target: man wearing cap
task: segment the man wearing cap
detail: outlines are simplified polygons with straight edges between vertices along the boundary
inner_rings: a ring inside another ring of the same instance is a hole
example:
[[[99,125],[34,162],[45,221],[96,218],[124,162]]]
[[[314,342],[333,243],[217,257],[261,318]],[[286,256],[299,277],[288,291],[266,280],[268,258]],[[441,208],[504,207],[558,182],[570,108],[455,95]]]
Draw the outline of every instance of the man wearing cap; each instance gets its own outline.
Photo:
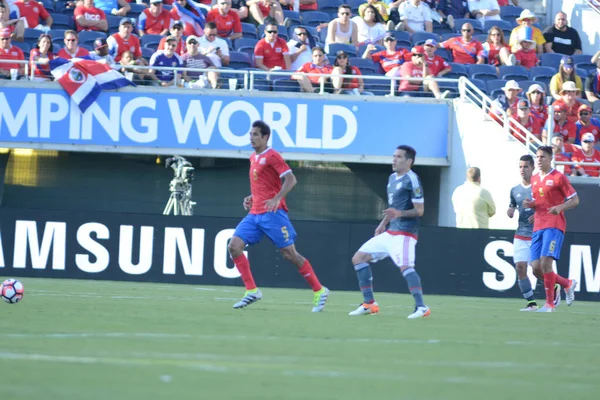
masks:
[[[240,17],[236,12],[231,9],[231,0],[217,0],[217,7],[209,11],[206,17],[206,21],[210,22],[211,21],[215,22],[217,29],[217,34],[222,38],[228,38],[232,40],[242,37],[242,29]]]
[[[526,9],[521,12],[520,16],[516,20],[519,25],[512,30],[510,35],[509,44],[514,52],[518,51],[519,37],[519,32],[522,28],[527,27],[531,27],[533,31],[532,37],[536,44],[536,51],[538,54],[542,54],[544,49],[543,46],[546,42],[545,38],[539,28],[535,27],[533,24],[537,22],[537,18],[534,13],[527,9]]]
[[[216,24],[213,22],[207,22],[204,28],[204,35],[199,40],[200,52],[209,58],[217,68],[229,65],[230,59],[228,44],[222,39],[218,37]]]
[[[115,64],[115,60],[112,56],[108,54],[108,46],[106,38],[98,37],[94,42],[94,51],[89,54],[90,59],[98,61],[106,64],[111,66]]]
[[[596,142],[600,140],[600,119],[592,117],[592,111],[591,107],[586,104],[581,104],[578,110],[579,119],[575,122],[577,130],[576,139],[575,144],[581,144],[581,139],[585,134],[590,133],[593,135]]]
[[[186,41],[187,51],[182,57],[185,68],[197,68],[199,69],[214,68],[213,62],[206,56],[199,52],[199,38],[193,35],[187,37]],[[207,86],[207,82],[210,82],[213,89],[216,89],[218,84],[218,73],[210,71],[205,74],[203,72],[195,71],[183,71],[183,79],[188,83],[188,87],[193,88],[202,88]]]
[[[149,61],[149,66],[158,67],[183,67],[183,61],[181,57],[174,52],[177,46],[177,38],[170,36],[166,40],[166,45],[165,50],[158,50],[152,55]],[[171,86],[175,84],[174,79],[174,70],[155,70],[151,69],[150,74],[154,73],[156,77],[157,81],[160,86]],[[179,70],[177,75],[181,75],[181,70]]]
[[[464,23],[461,28],[462,37],[453,37],[439,44],[440,47],[452,50],[454,62],[462,64],[480,64],[484,63],[484,59],[482,55],[483,51],[483,46],[479,41],[473,38],[473,27],[471,23]]]
[[[136,61],[141,59],[142,55],[141,51],[140,42],[137,36],[132,35],[133,27],[132,21],[128,18],[121,19],[118,32],[108,37],[107,41],[109,50],[109,54],[113,56],[116,62],[119,62],[124,51],[131,51]]]
[[[86,30],[106,32],[108,29],[108,25],[105,13],[104,11],[94,6],[94,0],[85,0],[76,7],[73,14],[78,33],[79,31]]]
[[[13,3],[18,9],[18,16],[25,19],[29,28],[37,29],[47,33],[51,28],[53,21],[52,17],[41,2],[26,0],[20,0]],[[43,24],[39,23],[41,19],[45,23]]]
[[[24,55],[22,51],[19,47],[12,45],[11,40],[11,36],[9,32],[5,31],[0,32],[0,60],[7,60],[24,61]],[[19,75],[24,75],[24,70],[25,64],[11,63],[0,63],[0,75],[6,78],[10,78],[10,69],[19,69]]]
[[[412,56],[410,52],[403,48],[396,49],[397,40],[392,32],[387,32],[383,40],[385,50],[380,51],[372,54],[373,51],[377,49],[376,45],[372,44],[368,44],[362,58],[367,59],[372,59],[375,63],[379,63],[381,67],[387,76],[400,76],[400,67],[406,60],[410,60]]]
[[[530,69],[537,65],[539,62],[536,51],[536,44],[533,38],[533,31],[531,27],[526,26],[522,28],[519,32],[519,43],[516,51],[513,50],[516,62],[516,65],[520,65],[528,69]]]
[[[580,37],[578,33],[574,28],[567,26],[567,16],[565,12],[559,11],[555,16],[553,25],[549,26],[544,30],[543,35],[546,42],[544,45],[544,49],[546,53],[559,53],[569,55],[582,54],[582,46]]]
[[[435,54],[437,47],[437,42],[433,39],[427,39],[423,46],[425,53],[425,60],[428,64],[431,75],[437,77],[441,77],[443,76],[452,70],[452,68],[449,63],[440,56]]]
[[[138,30],[140,37],[145,34],[168,35],[171,21],[171,15],[168,10],[163,9],[163,0],[150,0],[150,7],[143,10],[138,19]]]
[[[540,122],[531,112],[529,101],[526,99],[520,99],[517,103],[517,113],[513,117],[525,130],[521,129],[521,127],[511,122],[511,126],[514,130],[510,133],[522,143],[525,143],[527,136],[527,131],[531,133],[536,139],[541,139],[542,128]]]
[[[567,118],[568,108],[564,103],[555,102],[552,106],[554,109],[554,132],[553,136],[560,135],[565,143],[572,144],[575,142],[576,136],[576,125]],[[547,139],[548,135],[547,128],[545,128],[542,133],[542,141],[547,144]]]
[[[587,99],[592,103],[600,99],[600,50],[592,57],[591,62],[596,64],[597,70],[589,75],[586,79],[585,84],[585,91]]]
[[[422,46],[414,46],[411,51],[411,61],[405,62],[400,68],[400,73],[402,77],[407,78],[400,81],[399,88],[399,92],[405,92],[418,91],[422,86],[424,90],[430,90],[434,95],[438,99],[444,98],[451,92],[447,91],[440,93],[439,87],[436,81],[432,80],[433,77],[425,60],[425,51]],[[425,80],[421,81],[412,80],[409,78],[425,78]]]
[[[256,67],[268,71],[275,69],[280,69],[289,70],[291,67],[291,60],[288,47],[286,41],[282,38],[278,37],[278,26],[273,23],[268,23],[265,28],[265,38],[261,39],[257,44],[254,51]]]
[[[472,17],[479,20],[483,23],[482,24],[486,21],[491,21],[502,20],[500,16],[500,8],[497,0],[467,0],[469,10]]]
[[[505,111],[510,116],[515,116],[517,113],[517,103],[519,99],[518,95],[522,90],[519,85],[515,80],[508,80],[503,88],[503,93],[497,96],[497,98],[493,101],[489,115],[493,119],[502,125],[503,125],[503,121],[500,116],[501,116],[500,110]]]
[[[175,52],[180,55],[183,56],[187,50],[186,45],[183,38],[183,23],[178,20],[173,22],[170,31],[170,35],[178,39],[177,46]],[[166,37],[163,37],[160,41],[158,45],[157,50],[164,50],[166,47]]]
[[[78,35],[76,31],[72,30],[66,30],[64,33],[64,47],[57,52],[56,57],[65,59],[78,58],[84,57],[89,55],[89,51],[87,49],[78,46]]]
[[[596,141],[594,135],[589,132],[582,136],[581,148],[575,148],[572,157],[572,162],[593,163],[598,163],[599,165],[595,166],[581,166],[575,165],[573,168],[577,175],[585,176],[598,177],[600,176],[600,151],[596,150],[594,147]]]
[[[576,86],[574,82],[570,81],[563,82],[562,88],[560,92],[561,98],[553,104],[564,104],[567,109],[567,116],[570,121],[574,123],[578,120],[578,110],[581,103],[578,101],[578,97],[580,97],[580,89]]]
[[[557,100],[561,99],[560,92],[565,81],[573,81],[578,89],[583,90],[582,79],[576,74],[574,62],[572,56],[563,56],[561,59],[558,71],[551,79],[549,85],[549,89],[552,96]]]

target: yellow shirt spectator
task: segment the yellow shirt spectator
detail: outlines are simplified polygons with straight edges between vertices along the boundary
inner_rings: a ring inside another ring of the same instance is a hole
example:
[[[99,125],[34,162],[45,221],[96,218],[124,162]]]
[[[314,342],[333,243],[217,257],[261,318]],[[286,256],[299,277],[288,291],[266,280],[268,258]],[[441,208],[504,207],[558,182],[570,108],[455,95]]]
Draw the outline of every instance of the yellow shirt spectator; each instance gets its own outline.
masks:
[[[369,2],[361,4],[358,9],[358,14],[359,12],[360,17],[364,17],[364,12],[365,8],[369,5],[373,5],[380,13],[386,23],[389,20],[389,16],[387,7],[388,7],[386,3],[382,1],[375,1],[377,2],[373,2],[369,3]]]
[[[563,82],[563,78],[559,72],[552,77],[550,82],[549,87],[550,92],[555,99],[560,99],[560,93],[562,89]],[[579,76],[575,75],[575,85],[582,93],[584,89],[582,81]],[[575,72],[572,73],[575,74]]]
[[[541,46],[546,43],[546,41],[540,29],[532,25],[533,35],[533,40],[535,41],[537,46]],[[520,29],[521,29],[525,26],[521,25],[514,28],[511,33],[509,41],[509,45],[511,48],[516,45],[517,45],[519,41],[519,37],[518,33]]]
[[[489,218],[495,215],[496,207],[490,192],[480,186],[480,172],[479,168],[474,167],[467,170],[467,181],[462,185],[456,188],[453,194],[452,199],[454,210],[456,214],[456,227],[470,229],[487,229],[489,226]]]

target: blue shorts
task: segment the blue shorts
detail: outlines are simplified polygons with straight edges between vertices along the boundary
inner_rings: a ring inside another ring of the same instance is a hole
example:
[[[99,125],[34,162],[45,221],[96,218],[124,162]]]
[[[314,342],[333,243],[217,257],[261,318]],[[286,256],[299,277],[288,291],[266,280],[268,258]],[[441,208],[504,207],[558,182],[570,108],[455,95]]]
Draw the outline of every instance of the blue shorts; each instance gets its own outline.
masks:
[[[261,214],[248,214],[238,225],[235,230],[234,236],[236,236],[243,240],[245,244],[250,245],[258,243],[262,238],[264,234],[271,240],[276,247],[280,249],[293,244],[297,234],[293,227],[286,211],[279,209],[276,213],[268,212]]]
[[[540,259],[542,256],[551,257],[556,260],[560,260],[560,253],[564,238],[564,234],[561,230],[554,228],[547,228],[534,232],[532,237],[530,251],[530,262]]]

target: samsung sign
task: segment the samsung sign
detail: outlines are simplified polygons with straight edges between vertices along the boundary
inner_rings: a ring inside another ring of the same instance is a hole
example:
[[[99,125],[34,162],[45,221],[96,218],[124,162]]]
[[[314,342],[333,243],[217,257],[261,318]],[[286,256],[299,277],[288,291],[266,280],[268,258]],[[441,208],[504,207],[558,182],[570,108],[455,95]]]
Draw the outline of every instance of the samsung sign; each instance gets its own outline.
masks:
[[[119,147],[154,153],[163,149],[228,151],[232,154],[250,150],[248,132],[252,121],[262,119],[273,129],[272,146],[285,153],[310,153],[337,156],[386,157],[387,163],[393,149],[400,143],[410,144],[418,149],[420,158],[437,159],[442,164],[447,162],[449,106],[445,103],[417,104],[373,100],[369,101],[352,100],[347,96],[325,100],[319,97],[279,98],[266,95],[225,95],[219,96],[195,95],[190,91],[157,93],[134,89],[118,92],[103,92],[97,101],[83,114],[61,89],[39,89],[25,90],[13,87],[0,87],[0,141],[4,144],[28,144],[32,147],[50,145],[54,148],[82,148],[94,146],[99,150]]]

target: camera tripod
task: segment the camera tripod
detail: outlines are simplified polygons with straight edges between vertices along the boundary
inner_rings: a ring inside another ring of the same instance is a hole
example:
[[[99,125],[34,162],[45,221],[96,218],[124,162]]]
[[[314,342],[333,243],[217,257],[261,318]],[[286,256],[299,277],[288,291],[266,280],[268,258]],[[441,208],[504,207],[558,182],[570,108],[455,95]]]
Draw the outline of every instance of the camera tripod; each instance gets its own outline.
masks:
[[[178,215],[189,216],[193,215],[193,206],[197,203],[192,201],[191,200],[191,193],[192,189],[190,183],[179,182],[176,178],[171,181],[170,186],[171,193],[162,215],[169,215],[172,211],[174,215]]]

